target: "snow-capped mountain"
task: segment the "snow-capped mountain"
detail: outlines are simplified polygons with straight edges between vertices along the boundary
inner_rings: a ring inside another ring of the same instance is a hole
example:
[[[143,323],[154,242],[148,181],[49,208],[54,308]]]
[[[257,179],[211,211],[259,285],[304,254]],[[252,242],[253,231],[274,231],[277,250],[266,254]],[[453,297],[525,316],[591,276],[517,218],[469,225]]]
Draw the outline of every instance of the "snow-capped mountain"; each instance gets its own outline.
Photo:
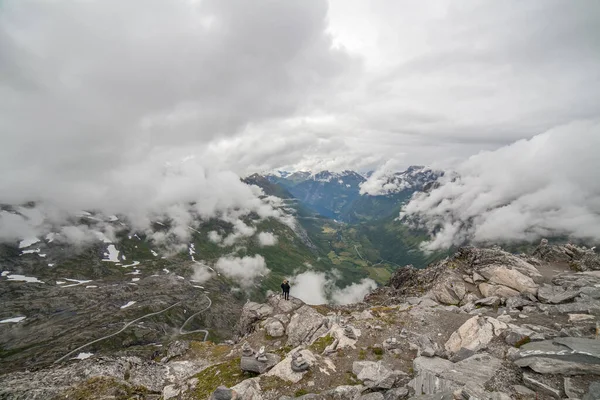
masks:
[[[370,175],[368,179],[361,185],[361,194],[376,196],[396,194],[407,190],[416,191],[423,191],[430,185],[444,175],[443,171],[437,170],[422,166],[410,166],[405,171],[397,172],[383,172],[377,171]]]

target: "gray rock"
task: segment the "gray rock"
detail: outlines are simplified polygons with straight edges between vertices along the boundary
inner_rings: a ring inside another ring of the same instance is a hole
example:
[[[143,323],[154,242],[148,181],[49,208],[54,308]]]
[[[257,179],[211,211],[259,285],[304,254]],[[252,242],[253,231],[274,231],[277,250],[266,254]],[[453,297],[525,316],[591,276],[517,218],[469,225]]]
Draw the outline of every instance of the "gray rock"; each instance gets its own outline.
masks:
[[[378,392],[374,392],[370,393],[364,394],[359,397],[359,400],[384,400],[384,396],[382,393]]]
[[[407,388],[405,387],[401,387],[399,388],[394,388],[389,390],[384,393],[384,400],[398,400],[403,399],[407,397],[409,392]]]
[[[236,329],[240,335],[244,335],[250,333],[253,329],[254,324],[258,321],[264,319],[273,312],[273,308],[266,304],[261,304],[253,302],[247,302],[244,306],[238,323]]]
[[[507,298],[506,303],[506,307],[510,309],[521,309],[526,306],[532,305],[534,303],[533,302],[520,296],[515,296]]]
[[[524,384],[533,390],[537,392],[538,391],[550,396],[556,398],[560,399],[562,394],[560,389],[553,388],[553,387],[542,382],[535,378],[532,374],[528,373],[523,373],[523,380]]]
[[[272,337],[279,337],[284,336],[285,332],[285,329],[281,321],[277,319],[273,318],[268,318],[265,324],[265,329],[268,335]]]
[[[479,305],[491,307],[498,307],[501,303],[501,301],[499,297],[495,296],[490,296],[492,297],[486,297],[478,300],[474,303],[476,306]]]
[[[171,343],[168,348],[166,357],[168,361],[169,360],[173,358],[184,354],[189,350],[190,346],[189,342],[187,341],[182,341],[178,340]]]
[[[212,394],[209,400],[230,400],[232,399],[234,395],[234,391],[224,386],[219,386]]]
[[[508,394],[501,392],[493,392],[489,394],[489,399],[492,400],[511,400],[510,394],[509,396]]]
[[[571,375],[582,374],[593,374],[600,375],[600,341],[586,338],[565,337],[536,342],[531,342],[522,346],[514,361],[518,366],[525,367],[529,367],[538,373]]]
[[[417,335],[417,344],[419,348],[418,352],[418,356],[432,357],[436,355],[436,353],[440,353],[439,346],[434,342],[426,335]]]
[[[579,290],[567,290],[561,286],[557,286],[545,284],[539,287],[537,296],[540,301],[544,303],[559,304],[573,299],[579,295]]]
[[[396,381],[397,377],[397,374],[395,374],[380,362],[362,361],[364,362],[353,362],[353,371],[361,382],[367,387],[371,389],[391,389]]]
[[[431,294],[433,295],[437,302],[449,305],[458,305],[466,294],[467,290],[464,282],[461,276],[454,272],[447,272],[441,276],[431,290]]]
[[[461,388],[471,396],[479,398],[484,398],[486,392],[484,388],[485,383],[495,375],[502,365],[502,361],[487,354],[477,354],[455,364],[447,360],[435,357],[434,358],[418,357],[413,361],[413,367],[416,373],[415,377],[409,384],[415,391],[415,395],[428,394],[433,394],[448,391],[452,391]]]
[[[263,400],[262,392],[260,387],[258,378],[252,378],[244,380],[235,386],[231,387],[237,394],[236,400]]]
[[[300,352],[296,352],[292,354],[291,367],[292,371],[297,372],[303,372],[307,371],[310,367],[310,363],[306,361]]]
[[[538,286],[532,278],[515,269],[511,269],[504,265],[492,265],[492,266],[484,268],[479,271],[481,275],[487,279],[489,283],[503,285],[523,293],[530,293],[534,295],[537,295]]]
[[[475,353],[474,351],[469,349],[463,348],[461,348],[461,349],[450,357],[449,360],[455,363],[461,361],[470,357],[474,355]]]
[[[310,344],[327,331],[327,329],[324,323],[324,317],[308,305],[304,305],[297,310],[293,315],[287,327],[286,332],[288,337],[287,344],[289,346],[295,347],[302,344]]]
[[[508,298],[512,297],[519,296],[519,291],[515,290],[503,285],[495,284],[491,284],[483,282],[484,283],[480,283],[478,287],[483,296],[490,297],[495,296],[503,298]]]
[[[439,303],[438,303],[432,299],[428,298],[422,298],[418,305],[422,307],[435,307],[439,305]]]
[[[532,390],[524,386],[520,385],[514,385],[513,388],[517,394],[518,394],[525,397],[535,397],[536,395],[536,393]]]
[[[334,400],[352,400],[356,399],[359,394],[363,392],[366,388],[362,385],[345,385],[343,386],[339,386],[333,389],[327,390],[321,393],[330,397]]]
[[[530,336],[522,332],[516,330],[512,330],[507,333],[505,337],[505,341],[508,345],[513,346],[514,346],[518,343],[523,343]]]
[[[444,391],[444,392],[432,394],[422,395],[410,397],[408,400],[454,400],[455,398],[453,391]]]
[[[571,399],[580,399],[584,393],[583,390],[579,390],[574,386],[570,377],[564,377],[564,391],[566,396]]]
[[[600,382],[595,382],[591,383],[587,392],[583,397],[582,400],[596,400],[600,399]]]
[[[445,344],[445,349],[451,354],[458,352],[462,348],[466,348],[475,351],[485,348],[493,338],[501,333],[508,328],[508,325],[494,318],[488,317],[483,317],[475,316],[466,321],[458,330],[454,332]]]
[[[251,372],[261,374],[265,373],[278,363],[281,359],[279,355],[271,353],[264,353],[264,360],[259,360],[254,356],[248,357],[242,356],[240,360],[240,366],[241,370],[247,372]]]

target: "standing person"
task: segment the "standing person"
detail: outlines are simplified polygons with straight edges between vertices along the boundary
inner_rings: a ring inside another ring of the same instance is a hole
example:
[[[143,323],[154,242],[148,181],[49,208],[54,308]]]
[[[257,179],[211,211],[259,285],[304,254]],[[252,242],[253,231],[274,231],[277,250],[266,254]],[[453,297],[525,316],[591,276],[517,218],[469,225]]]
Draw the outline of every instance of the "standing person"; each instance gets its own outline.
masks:
[[[285,300],[289,300],[289,296],[290,286],[288,282],[288,280],[284,280],[281,286],[283,294]]]

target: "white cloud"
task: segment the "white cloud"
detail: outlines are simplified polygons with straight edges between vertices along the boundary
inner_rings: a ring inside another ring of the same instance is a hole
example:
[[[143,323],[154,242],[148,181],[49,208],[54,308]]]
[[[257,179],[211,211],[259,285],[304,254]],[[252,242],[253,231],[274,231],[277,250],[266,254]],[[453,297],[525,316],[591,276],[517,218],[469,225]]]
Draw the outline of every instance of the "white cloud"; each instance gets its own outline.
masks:
[[[331,303],[338,304],[348,304],[362,301],[365,295],[378,286],[373,280],[367,278],[363,279],[358,283],[354,283],[344,288],[339,288],[335,282],[335,276],[329,276],[322,272],[306,271],[290,278],[291,291],[291,295],[300,299],[306,303],[314,305]]]
[[[258,238],[260,246],[272,246],[276,244],[277,242],[277,236],[270,232],[261,232],[258,234]]]
[[[201,283],[205,282],[214,277],[215,273],[206,265],[200,262],[195,262],[193,266],[193,274],[191,280]]]
[[[334,303],[343,305],[352,303],[361,302],[365,296],[377,287],[376,282],[368,278],[366,278],[357,283],[354,283],[342,289],[334,290],[331,295],[332,301]]]
[[[432,250],[470,242],[536,240],[543,236],[564,235],[586,240],[600,240],[600,180],[596,177],[600,167],[600,123],[589,122],[571,124],[548,131],[529,140],[522,140],[495,151],[482,153],[471,157],[456,168],[457,175],[445,177],[444,184],[428,193],[416,196],[404,209],[402,215],[410,219],[415,219],[433,234],[432,240],[425,247]]]
[[[255,255],[253,256],[246,256],[241,258],[237,257],[221,257],[215,265],[215,268],[224,275],[235,280],[241,287],[248,287],[253,285],[255,279],[261,276],[265,276],[271,272],[267,267],[264,258],[260,255]]]
[[[211,242],[216,243],[220,243],[222,240],[222,236],[216,231],[211,231],[208,233],[208,237]]]

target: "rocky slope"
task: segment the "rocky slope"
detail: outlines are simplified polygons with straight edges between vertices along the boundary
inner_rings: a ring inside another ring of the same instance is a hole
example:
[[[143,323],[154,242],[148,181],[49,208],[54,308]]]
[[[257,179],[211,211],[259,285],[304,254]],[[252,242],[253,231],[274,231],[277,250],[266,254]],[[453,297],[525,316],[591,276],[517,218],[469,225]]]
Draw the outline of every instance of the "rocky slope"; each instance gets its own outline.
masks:
[[[562,398],[591,400],[600,398],[600,346],[598,317],[600,313],[600,282],[599,257],[594,251],[571,245],[551,246],[543,242],[532,256],[510,254],[498,248],[487,249],[467,248],[425,270],[402,268],[393,275],[388,285],[373,292],[362,303],[345,306],[307,305],[292,297],[289,302],[272,295],[265,304],[249,302],[245,304],[231,341],[219,344],[176,341],[156,352],[152,360],[133,356],[118,356],[71,360],[37,371],[14,372],[0,377],[0,398],[46,399],[51,398],[101,398],[251,400],[291,399],[387,400],[398,399],[543,399]]]

